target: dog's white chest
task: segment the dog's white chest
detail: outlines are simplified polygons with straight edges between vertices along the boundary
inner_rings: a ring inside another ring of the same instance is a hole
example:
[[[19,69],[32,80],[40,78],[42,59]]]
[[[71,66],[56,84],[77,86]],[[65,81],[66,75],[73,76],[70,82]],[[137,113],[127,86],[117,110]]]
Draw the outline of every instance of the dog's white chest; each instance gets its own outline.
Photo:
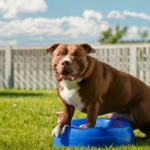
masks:
[[[81,102],[81,98],[78,91],[79,91],[79,87],[80,88],[78,84],[77,83],[82,80],[80,79],[74,81],[66,80],[62,80],[60,83],[60,84],[62,88],[61,92],[60,90],[60,95],[65,102],[70,105],[72,105],[76,108],[81,111],[84,107],[82,103]]]

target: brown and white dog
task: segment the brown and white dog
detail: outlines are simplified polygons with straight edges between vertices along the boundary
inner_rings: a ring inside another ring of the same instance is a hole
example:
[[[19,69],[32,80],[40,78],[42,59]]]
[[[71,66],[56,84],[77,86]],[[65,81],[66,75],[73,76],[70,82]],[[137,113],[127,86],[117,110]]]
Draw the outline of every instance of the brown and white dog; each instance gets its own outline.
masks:
[[[146,139],[150,138],[150,88],[142,82],[136,78],[126,73],[119,71],[105,63],[101,62],[98,60],[88,55],[88,53],[94,53],[95,51],[89,44],[84,43],[82,44],[55,44],[46,50],[46,53],[52,53],[52,66],[56,73],[57,83],[57,87],[58,93],[64,105],[64,113],[63,117],[60,122],[53,130],[52,135],[58,137],[62,134],[65,125],[69,125],[74,113],[75,108],[82,112],[87,113],[87,119],[85,127],[87,128],[95,126],[97,116],[112,112],[117,118],[128,120],[131,124],[134,130],[138,128],[139,130],[146,134]]]

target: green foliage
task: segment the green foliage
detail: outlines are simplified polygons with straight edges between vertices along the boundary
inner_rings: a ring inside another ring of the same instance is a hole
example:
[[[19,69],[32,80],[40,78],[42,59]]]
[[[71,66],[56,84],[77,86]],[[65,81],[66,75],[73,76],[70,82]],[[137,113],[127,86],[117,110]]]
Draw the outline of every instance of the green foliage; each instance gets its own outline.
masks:
[[[110,27],[105,31],[102,32],[100,37],[99,42],[102,44],[113,44],[119,42],[119,41],[126,33],[128,29],[126,26],[121,29],[120,25],[116,25],[114,29],[111,27]]]
[[[149,35],[149,31],[147,30],[143,30],[145,31],[138,30],[138,34],[139,34],[142,40],[142,42],[144,42],[148,36]]]
[[[38,90],[34,91],[30,90],[10,90],[0,90],[0,150],[57,150],[105,150],[103,149],[110,150],[149,150],[150,144],[150,140],[142,141],[138,140],[138,137],[144,135],[138,130],[136,130],[135,133],[137,140],[136,145],[130,145],[118,147],[95,148],[63,147],[53,147],[53,138],[50,133],[57,123],[57,118],[55,112],[64,110],[63,109],[62,103],[57,94],[56,90]],[[85,117],[86,115],[76,110],[74,117],[77,118],[81,117]]]

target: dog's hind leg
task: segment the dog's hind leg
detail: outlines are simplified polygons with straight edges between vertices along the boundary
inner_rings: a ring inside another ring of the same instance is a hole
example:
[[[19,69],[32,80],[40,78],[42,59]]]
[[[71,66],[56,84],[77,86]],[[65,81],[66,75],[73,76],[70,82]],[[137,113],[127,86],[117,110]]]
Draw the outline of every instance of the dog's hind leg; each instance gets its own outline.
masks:
[[[150,139],[150,123],[145,126],[141,128],[139,128],[140,131],[144,133],[145,133],[146,137],[143,137],[142,140],[145,140]]]

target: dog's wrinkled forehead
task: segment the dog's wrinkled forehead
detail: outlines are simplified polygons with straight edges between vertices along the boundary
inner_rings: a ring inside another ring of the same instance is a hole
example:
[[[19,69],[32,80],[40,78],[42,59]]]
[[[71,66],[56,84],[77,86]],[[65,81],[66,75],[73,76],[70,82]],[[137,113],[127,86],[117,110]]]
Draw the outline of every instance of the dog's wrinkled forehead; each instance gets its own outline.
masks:
[[[77,51],[79,48],[80,50],[83,49],[82,47],[77,44],[67,44],[66,46],[69,52],[70,51]]]
[[[75,49],[79,47],[79,45],[77,44],[66,44],[67,48],[70,49]]]
[[[51,47],[46,50],[46,53],[50,53],[48,52],[52,53],[56,51],[54,50],[58,50],[65,51],[63,50],[70,51],[77,51],[75,50],[85,51],[86,53],[90,53],[90,52],[94,53],[95,52],[95,48],[94,50],[90,45],[85,43],[77,44],[71,44],[57,43],[58,44],[53,44]]]
[[[81,50],[82,47],[78,44],[60,44],[57,48],[57,49],[61,50],[59,49],[65,50],[66,49],[70,51],[72,50],[76,50],[80,48]]]

